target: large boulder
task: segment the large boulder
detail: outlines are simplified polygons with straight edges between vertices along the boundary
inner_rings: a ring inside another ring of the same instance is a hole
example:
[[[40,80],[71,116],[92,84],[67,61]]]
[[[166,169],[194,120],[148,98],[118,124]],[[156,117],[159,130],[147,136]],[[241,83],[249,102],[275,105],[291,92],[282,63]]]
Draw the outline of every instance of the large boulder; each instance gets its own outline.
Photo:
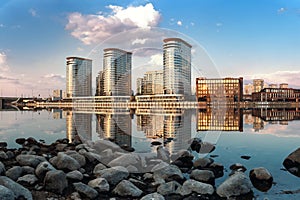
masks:
[[[40,179],[43,180],[47,172],[50,171],[57,170],[47,161],[43,161],[45,162],[42,162],[36,167],[35,172],[36,176]]]
[[[75,151],[70,151],[72,150],[65,152],[65,154],[73,158],[79,163],[81,167],[85,165],[86,164],[86,160],[84,156],[80,154]]]
[[[214,162],[214,160],[210,158],[200,158],[194,161],[194,168],[201,169],[206,168]]]
[[[261,191],[265,192],[269,190],[272,186],[273,180],[273,178],[270,172],[266,169],[262,167],[258,167],[260,168],[255,168],[250,171],[249,176],[252,183],[255,188]]]
[[[178,188],[182,186],[177,182],[175,181],[170,181],[172,182],[163,183],[157,188],[157,192],[162,195],[167,195],[176,194]]]
[[[122,151],[121,147],[114,143],[108,140],[98,140],[94,142],[92,148],[96,150],[99,154],[100,153],[105,150],[110,149],[114,151],[121,151],[122,153],[123,149]]]
[[[17,182],[21,184],[22,185],[27,186],[31,186],[38,182],[38,178],[34,175],[32,174],[27,174],[23,176],[18,178]]]
[[[154,171],[153,175],[156,180],[160,179],[164,179],[166,182],[174,180],[176,181],[180,181],[183,180],[183,175],[181,171],[177,166],[173,165],[168,165],[166,166]]]
[[[127,180],[123,180],[117,185],[113,191],[113,193],[124,197],[139,197],[141,196],[143,192],[132,183],[131,182]]]
[[[66,174],[63,171],[59,170],[54,170],[56,171],[48,171],[44,179],[44,185],[46,190],[51,191],[55,193],[62,194],[63,190],[68,187],[68,182],[66,178]]]
[[[67,179],[74,181],[81,181],[83,178],[83,174],[79,171],[77,170],[73,170],[75,171],[72,171],[66,174]]]
[[[214,193],[214,189],[212,185],[204,183],[192,179],[188,179],[190,180],[186,180],[183,184],[182,187],[178,189],[178,193],[182,195],[183,196],[189,195],[193,192],[195,192],[199,194],[206,195],[212,195]]]
[[[3,200],[15,200],[15,194],[9,189],[8,188],[1,185],[0,186],[0,199]]]
[[[115,185],[121,181],[121,180],[126,179],[129,175],[129,173],[127,169],[121,166],[115,166],[117,167],[113,167],[105,169],[104,169],[98,172],[98,176],[102,178],[105,178],[109,183],[110,184]]]
[[[78,162],[77,160],[70,156],[62,152],[59,152],[57,156],[51,159],[50,160],[51,164],[58,168],[57,169],[73,171],[74,170],[78,170],[81,166]]]
[[[145,196],[140,199],[142,200],[165,200],[164,196],[160,195],[162,194],[156,193],[150,193],[152,194],[145,195]]]
[[[300,177],[300,148],[299,148],[287,156],[283,162],[284,167],[291,173],[296,176]]]
[[[89,181],[88,185],[93,188],[97,190],[97,191],[101,193],[102,192],[108,192],[110,189],[110,187],[106,179],[104,178],[96,178],[96,179]]]
[[[15,166],[11,168],[6,171],[5,175],[11,179],[15,181],[21,176],[23,172],[23,168],[19,166]]]
[[[196,169],[194,170],[193,170],[190,176],[190,178],[194,179],[201,182],[210,184],[214,185],[215,181],[215,177],[213,172],[208,170],[200,170]]]
[[[218,187],[216,193],[221,197],[225,197],[228,199],[230,198],[248,194],[249,193],[252,191],[252,185],[248,177],[242,172],[237,172],[227,178],[227,179]]]
[[[0,175],[4,175],[6,171],[4,164],[0,161]]]
[[[46,161],[46,159],[44,157],[35,155],[29,155],[21,154],[16,157],[16,161],[21,165],[24,166],[30,166],[35,168],[39,163]]]
[[[89,186],[80,182],[76,183],[73,183],[75,190],[80,193],[80,194],[85,196],[89,198],[90,199],[94,199],[98,196],[98,192],[96,190]]]
[[[114,159],[110,162],[109,161],[108,166],[114,167],[115,166],[121,166],[126,167],[130,165],[137,165],[140,161],[138,156],[134,154],[124,154]]]
[[[16,198],[18,198],[22,196],[24,197],[28,200],[32,200],[33,198],[31,193],[28,189],[17,183],[9,178],[4,176],[0,176],[0,185],[1,185],[9,189],[14,193]]]

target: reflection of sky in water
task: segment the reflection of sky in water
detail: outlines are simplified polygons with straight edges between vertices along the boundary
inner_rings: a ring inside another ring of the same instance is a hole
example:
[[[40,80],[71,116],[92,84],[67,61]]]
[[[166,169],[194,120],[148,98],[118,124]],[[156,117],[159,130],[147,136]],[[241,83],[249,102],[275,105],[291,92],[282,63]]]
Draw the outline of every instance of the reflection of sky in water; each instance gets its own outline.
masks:
[[[300,194],[288,195],[274,195],[283,190],[293,190],[300,189],[300,178],[294,176],[285,171],[281,171],[283,159],[289,154],[300,146],[300,121],[289,121],[287,125],[264,123],[264,128],[255,132],[252,124],[244,123],[243,132],[228,132],[210,131],[196,132],[196,122],[194,113],[185,123],[189,121],[191,125],[191,129],[186,129],[191,131],[191,137],[199,137],[203,139],[208,139],[212,138],[216,140],[216,150],[211,154],[219,155],[219,157],[214,158],[215,162],[222,163],[227,171],[225,176],[217,180],[217,186],[226,178],[229,171],[229,165],[236,163],[241,163],[245,165],[247,169],[246,174],[253,168],[262,166],[267,168],[274,176],[274,181],[278,183],[272,187],[270,191],[264,193],[254,190],[255,194],[259,194],[259,198],[267,197],[270,199],[300,199]],[[67,137],[66,132],[66,119],[64,114],[60,115],[44,110],[36,112],[0,112],[0,141],[4,141],[8,142],[9,147],[19,147],[15,142],[15,138],[24,137],[33,137],[37,139],[42,139],[49,143],[53,142],[57,139]],[[131,145],[140,152],[150,152],[154,149],[149,143],[154,140],[164,141],[160,138],[155,139],[145,138],[145,133],[137,128],[137,118],[135,115],[131,122],[131,131],[132,135],[131,140]],[[94,114],[91,124],[92,140],[98,140],[99,136],[96,131],[97,119]],[[251,156],[250,160],[244,160],[239,157],[243,155],[247,155]]]

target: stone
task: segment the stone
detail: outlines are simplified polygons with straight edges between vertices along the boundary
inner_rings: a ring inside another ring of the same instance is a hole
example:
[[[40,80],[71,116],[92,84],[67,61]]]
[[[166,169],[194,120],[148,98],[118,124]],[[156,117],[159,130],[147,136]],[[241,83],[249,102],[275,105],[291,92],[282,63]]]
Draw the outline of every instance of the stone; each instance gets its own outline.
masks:
[[[0,142],[0,149],[5,149],[7,146],[7,142]]]
[[[11,159],[15,157],[15,154],[11,151],[7,151],[6,154],[8,157],[8,159]]]
[[[33,184],[37,183],[38,179],[35,175],[31,174],[26,174],[28,175],[25,175],[21,177],[18,178],[17,183],[22,184],[20,185],[30,186],[35,185]]]
[[[160,194],[156,192],[154,193],[153,193],[146,195],[145,196],[140,199],[142,200],[165,200],[164,196],[163,196]]]
[[[55,193],[62,194],[63,190],[68,187],[68,182],[66,178],[66,174],[63,171],[59,170],[52,170],[47,172],[45,177],[44,180],[44,185],[46,190],[51,191]]]
[[[6,170],[4,165],[0,160],[0,175],[4,175],[6,172]]]
[[[283,162],[283,166],[292,174],[298,177],[300,177],[300,148],[298,148],[298,149],[291,153],[285,158]]]
[[[59,152],[61,152],[65,150],[68,145],[69,144],[64,144],[60,143],[56,145],[56,150]]]
[[[83,179],[83,175],[80,171],[76,170],[72,171],[66,174],[67,179],[78,181],[81,181]]]
[[[20,165],[25,166],[30,166],[35,168],[39,163],[46,161],[46,159],[44,157],[35,155],[27,155],[21,154],[16,157],[16,160]]]
[[[8,159],[8,155],[3,151],[0,151],[0,160],[7,160]]]
[[[249,176],[252,183],[255,188],[263,192],[265,192],[269,190],[272,186],[273,180],[273,178],[270,172],[266,169],[262,167],[258,167],[260,168],[255,168],[250,171]]]
[[[115,188],[113,191],[113,193],[124,197],[139,197],[141,196],[143,192],[132,183],[130,181],[126,180],[122,180]]]
[[[15,194],[9,189],[1,185],[0,186],[0,199],[3,200],[15,200]]]
[[[100,153],[105,150],[110,149],[113,151],[121,151],[122,153],[122,149],[118,145],[113,142],[103,139],[105,140],[99,140],[95,141],[92,147],[94,149],[99,153]]]
[[[110,188],[110,187],[106,179],[104,178],[96,178],[96,179],[89,181],[88,184],[89,186],[95,189],[99,192],[101,193],[102,192],[109,192]]]
[[[35,169],[33,167],[27,166],[22,166],[22,169],[23,173],[21,174],[35,174]]]
[[[163,183],[157,188],[157,192],[162,195],[167,195],[176,194],[177,189],[182,186],[177,182],[175,181],[170,181],[172,182]]]
[[[216,191],[219,196],[222,197],[229,199],[230,198],[234,196],[239,196],[247,194],[251,192],[252,190],[252,185],[248,177],[242,172],[237,172],[227,178],[227,179],[218,187]]]
[[[209,158],[200,158],[194,161],[194,168],[202,169],[207,167],[213,163],[214,161],[213,159]]]
[[[245,172],[247,170],[246,167],[239,163],[237,163],[230,166],[230,168],[231,170],[236,171]]]
[[[15,166],[11,168],[6,171],[5,175],[14,181],[15,181],[21,176],[23,172],[23,168],[19,166]]]
[[[211,143],[207,142],[202,142],[201,141],[200,146],[201,144],[200,149],[198,153],[203,154],[205,154],[213,152],[215,149],[215,145]]]
[[[64,170],[70,170],[68,171],[78,170],[81,166],[78,162],[77,160],[70,156],[62,152],[59,152],[55,158],[50,159],[50,163],[52,164],[59,169]]]
[[[153,141],[152,140],[151,145],[156,146],[163,144],[159,141]]]
[[[252,157],[250,156],[248,156],[244,155],[240,157],[243,159],[248,160]]]
[[[114,159],[110,162],[109,161],[108,166],[114,167],[115,166],[121,166],[126,167],[130,165],[135,165],[139,163],[140,162],[139,157],[133,154],[124,154]]]
[[[214,189],[212,185],[204,183],[192,179],[188,179],[190,180],[187,180],[183,183],[182,188],[181,186],[178,190],[178,193],[183,196],[189,195],[193,192],[195,192],[199,194],[206,195],[212,195],[214,193]]]
[[[22,145],[25,143],[26,139],[24,138],[17,138],[15,141],[17,144]]]
[[[130,165],[125,168],[127,169],[129,173],[138,173],[139,172],[138,168],[132,165]]]
[[[141,181],[133,178],[130,178],[129,181],[131,182],[136,186],[141,189],[143,189],[143,190],[148,188],[148,185]]]
[[[215,181],[215,177],[213,172],[208,170],[200,170],[196,169],[191,172],[190,177],[191,178],[198,181],[205,183],[211,184],[214,185]]]
[[[102,159],[102,157],[98,154],[91,152],[85,152],[81,153],[83,156],[85,156],[85,158],[90,162],[98,161],[99,163]]]
[[[0,185],[1,185],[9,189],[14,193],[16,198],[18,198],[22,196],[26,198],[28,200],[33,200],[32,194],[31,193],[28,189],[17,183],[11,179],[7,177],[3,176],[0,176]]]
[[[222,164],[216,163],[215,162],[211,164],[206,168],[202,168],[205,169],[209,170],[213,172],[216,179],[217,178],[222,177],[224,174],[224,166]]]
[[[96,190],[89,186],[83,183],[79,182],[77,183],[73,183],[73,185],[75,189],[78,193],[83,195],[89,198],[90,199],[94,199],[98,196],[98,192]]]
[[[36,167],[35,172],[36,176],[40,179],[43,180],[47,172],[50,171],[57,170],[47,161],[45,161],[41,163]]]
[[[69,151],[65,152],[65,154],[73,158],[79,163],[81,167],[85,165],[86,164],[86,160],[84,156],[80,154],[75,151]]]
[[[160,147],[157,147],[157,158],[162,160],[166,162],[169,162],[170,160],[170,154],[168,150],[162,146],[158,146]]]
[[[93,174],[97,176],[98,176],[99,172],[102,171],[102,170],[108,168],[106,166],[101,163],[98,164],[94,167]]]
[[[167,166],[162,168],[154,171],[153,175],[155,180],[160,179],[160,178],[163,179],[168,182],[169,181],[176,180],[174,181],[179,181],[183,180],[183,175],[181,171],[177,166],[173,165],[169,165]]]
[[[121,181],[121,180],[126,179],[129,175],[129,173],[127,169],[121,166],[115,166],[117,167],[113,167],[105,169],[104,169],[98,172],[98,176],[107,180],[109,184],[115,185]]]

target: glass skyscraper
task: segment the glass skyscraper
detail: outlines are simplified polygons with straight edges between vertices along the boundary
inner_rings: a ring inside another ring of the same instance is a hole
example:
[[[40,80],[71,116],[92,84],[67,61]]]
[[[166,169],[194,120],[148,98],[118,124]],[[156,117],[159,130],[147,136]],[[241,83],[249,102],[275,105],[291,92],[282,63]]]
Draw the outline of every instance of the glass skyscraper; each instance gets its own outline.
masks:
[[[182,94],[186,96],[191,96],[191,50],[192,46],[183,40],[179,38],[168,38],[163,40],[164,44],[163,45],[163,80],[164,94]]]
[[[104,95],[107,96],[129,96],[132,94],[131,83],[131,79],[132,57],[132,53],[120,49],[114,48],[106,48],[108,49],[104,49],[103,64],[104,80]]]
[[[67,98],[86,96],[92,96],[92,60],[84,58],[76,57],[67,57],[66,60],[66,92]]]

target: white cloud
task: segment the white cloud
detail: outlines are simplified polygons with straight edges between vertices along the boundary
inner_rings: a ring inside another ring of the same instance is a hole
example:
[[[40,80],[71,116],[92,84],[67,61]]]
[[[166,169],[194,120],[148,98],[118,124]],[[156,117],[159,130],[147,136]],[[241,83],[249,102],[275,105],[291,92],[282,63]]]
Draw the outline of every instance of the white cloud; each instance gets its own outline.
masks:
[[[109,15],[105,15],[101,13],[95,14],[84,15],[78,12],[72,13],[68,16],[68,23],[65,28],[71,31],[71,35],[76,38],[80,40],[85,44],[97,43],[104,40],[113,35],[118,33],[136,28],[148,28],[157,26],[160,20],[161,16],[160,11],[155,10],[152,4],[150,2],[144,6],[136,6],[138,7],[131,6],[124,8],[120,6],[111,5],[107,7],[112,10]]]
[[[138,38],[136,39],[132,42],[132,45],[139,44],[145,44],[145,43],[147,40],[147,38],[141,39]]]
[[[4,52],[0,52],[0,72],[5,72],[9,71],[10,68],[9,67],[7,63],[7,57],[5,53]]]
[[[287,9],[283,7],[282,7],[276,11],[280,14],[283,13],[287,11]]]
[[[180,26],[182,26],[182,21],[177,21],[177,25]]]
[[[37,15],[37,11],[34,9],[32,8],[28,10],[28,11],[32,17],[36,17]]]
[[[155,66],[157,66],[162,67],[163,65],[163,55],[161,54],[154,54],[156,55],[152,55],[150,58],[149,64]]]

